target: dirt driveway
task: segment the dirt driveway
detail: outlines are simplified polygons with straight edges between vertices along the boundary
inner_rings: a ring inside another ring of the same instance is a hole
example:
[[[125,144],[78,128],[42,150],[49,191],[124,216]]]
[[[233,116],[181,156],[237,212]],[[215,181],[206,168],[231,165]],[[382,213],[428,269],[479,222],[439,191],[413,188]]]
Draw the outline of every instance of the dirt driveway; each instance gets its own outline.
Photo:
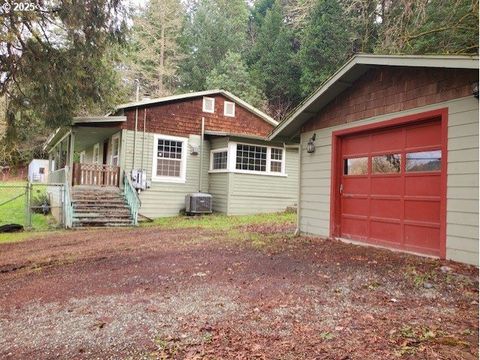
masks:
[[[476,268],[376,249],[305,237],[293,238],[291,224],[246,226],[229,230],[182,229],[170,230],[152,228],[82,231],[57,234],[13,244],[0,245],[0,358],[23,359],[79,358],[146,359],[154,358],[207,359],[478,359],[478,284]]]

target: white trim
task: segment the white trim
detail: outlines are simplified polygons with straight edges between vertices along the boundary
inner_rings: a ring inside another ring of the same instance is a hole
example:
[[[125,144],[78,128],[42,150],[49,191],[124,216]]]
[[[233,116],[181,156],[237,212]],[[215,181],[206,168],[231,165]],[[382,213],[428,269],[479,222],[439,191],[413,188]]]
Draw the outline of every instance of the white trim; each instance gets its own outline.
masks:
[[[154,134],[153,148],[152,167],[152,181],[155,182],[181,183],[186,183],[187,154],[188,142],[189,138],[158,134]],[[157,159],[158,139],[178,141],[182,142],[182,154],[180,172],[180,177],[160,176],[156,175],[157,173]]]
[[[286,177],[288,175],[285,173],[286,167],[286,153],[285,148],[276,146],[261,145],[257,144],[238,142],[229,142],[229,169],[230,172],[246,174],[262,175],[273,176],[282,176]],[[267,148],[266,171],[260,171],[246,170],[236,169],[236,161],[237,145],[258,146]],[[271,149],[274,148],[282,150],[282,172],[273,172],[270,170],[271,166]]]
[[[100,145],[101,144],[97,143],[93,146],[92,159],[92,164],[99,164],[101,163],[100,158]],[[97,162],[95,159],[95,150],[97,150],[98,157]]]
[[[79,155],[79,159],[80,163],[85,163],[85,161],[86,151],[84,150],[80,152]]]
[[[202,111],[208,113],[214,113],[215,111],[215,98],[209,97],[205,97],[205,95],[202,99]],[[206,105],[208,101],[211,101],[212,103],[212,110],[208,109]]]
[[[229,117],[235,117],[235,102],[228,101],[224,101],[224,116]],[[227,105],[231,105],[233,110],[233,112],[231,113],[227,113]]]
[[[86,117],[74,117],[73,120],[73,124],[98,123],[103,123],[120,122],[124,122],[127,120],[126,116],[88,116]]]
[[[210,159],[209,172],[214,173],[224,173],[229,171],[229,157],[230,159],[229,149],[227,148],[218,148],[220,149],[215,149],[210,151]],[[213,157],[214,153],[219,153],[221,152],[227,152],[227,168],[225,169],[213,169]]]

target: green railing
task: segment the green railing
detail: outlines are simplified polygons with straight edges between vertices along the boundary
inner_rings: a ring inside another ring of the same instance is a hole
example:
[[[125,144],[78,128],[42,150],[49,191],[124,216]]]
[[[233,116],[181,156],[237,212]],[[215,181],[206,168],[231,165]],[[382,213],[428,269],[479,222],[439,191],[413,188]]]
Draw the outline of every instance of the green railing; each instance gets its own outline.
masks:
[[[64,226],[66,228],[72,228],[73,218],[73,208],[71,198],[70,178],[69,173],[69,167],[65,165],[64,172],[64,193],[63,204]]]
[[[138,226],[138,213],[141,206],[141,202],[135,189],[132,184],[130,179],[128,175],[124,172],[123,182],[124,186],[124,195],[131,212],[132,217],[133,221],[133,225]]]

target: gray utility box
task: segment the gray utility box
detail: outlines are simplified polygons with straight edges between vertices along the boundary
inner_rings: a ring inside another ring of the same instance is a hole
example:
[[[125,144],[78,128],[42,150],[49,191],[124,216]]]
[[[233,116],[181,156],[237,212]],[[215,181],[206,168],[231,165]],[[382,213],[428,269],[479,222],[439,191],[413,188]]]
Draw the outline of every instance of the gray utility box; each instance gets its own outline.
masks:
[[[198,193],[193,193],[186,195],[185,200],[185,208],[187,214],[207,214],[212,213],[212,195],[207,193],[196,192]]]

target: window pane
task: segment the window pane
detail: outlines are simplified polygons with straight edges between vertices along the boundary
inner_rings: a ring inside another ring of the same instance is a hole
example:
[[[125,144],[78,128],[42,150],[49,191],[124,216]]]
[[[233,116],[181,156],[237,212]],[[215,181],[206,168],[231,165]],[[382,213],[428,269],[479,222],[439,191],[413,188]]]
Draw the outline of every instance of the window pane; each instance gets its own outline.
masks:
[[[282,163],[278,161],[271,161],[271,167],[270,171],[273,172],[279,172],[279,174],[282,170]]]
[[[179,177],[180,177],[180,169],[181,161],[168,159],[158,159],[157,162],[157,176]]]
[[[410,172],[425,171],[441,171],[441,150],[434,150],[436,151],[431,151],[408,153],[406,155],[406,171]]]
[[[266,171],[266,166],[267,158],[266,160],[267,149],[266,147],[246,145],[237,144],[236,169],[244,170],[257,171]]]
[[[221,151],[223,152],[217,152],[213,153],[213,162],[212,167],[214,170],[223,169],[227,169],[227,152],[225,151]]]
[[[374,156],[372,158],[372,173],[400,173],[400,168],[401,158],[400,154],[386,154],[388,155]]]
[[[157,150],[158,150],[157,157],[160,158],[164,158],[181,159],[182,157],[182,142],[180,141],[166,140],[159,139],[158,141],[158,145]]]
[[[272,148],[271,151],[271,159],[274,160],[282,160],[283,149]]]
[[[360,158],[344,159],[344,174],[347,175],[363,175],[367,174],[368,170],[368,159],[367,157],[364,157]]]

